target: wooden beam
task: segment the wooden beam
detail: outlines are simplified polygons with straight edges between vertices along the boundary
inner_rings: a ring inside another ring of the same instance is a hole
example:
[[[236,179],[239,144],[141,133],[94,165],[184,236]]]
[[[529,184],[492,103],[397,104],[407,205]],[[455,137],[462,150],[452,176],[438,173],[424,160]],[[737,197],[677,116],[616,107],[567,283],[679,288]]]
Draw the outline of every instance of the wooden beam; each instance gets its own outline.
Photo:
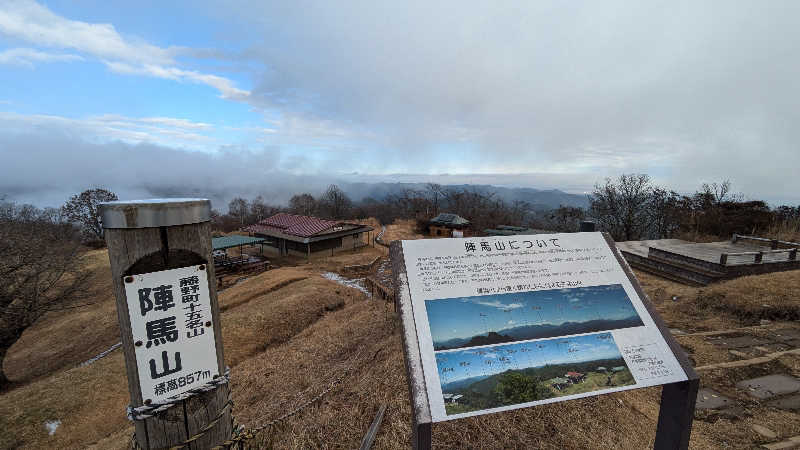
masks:
[[[112,215],[107,221],[105,214],[103,222],[105,239],[107,243],[126,368],[131,405],[137,407],[144,405],[138,372],[124,280],[128,276],[201,264],[205,265],[212,311],[211,316],[214,331],[218,374],[224,373],[225,368],[212,251],[210,223],[207,219],[199,223],[177,224],[167,221],[165,226],[146,226],[138,228],[135,220],[149,218],[145,213],[147,203],[130,203],[128,219],[133,221],[116,228]],[[179,445],[205,428],[221,413],[221,418],[208,431],[185,447],[194,450],[209,448],[220,444],[231,437],[232,431],[231,411],[228,406],[229,384],[222,384],[215,389],[188,399],[149,419],[135,421],[135,439],[142,449],[157,449]],[[145,225],[158,225],[157,221]],[[121,205],[126,202],[113,202]]]

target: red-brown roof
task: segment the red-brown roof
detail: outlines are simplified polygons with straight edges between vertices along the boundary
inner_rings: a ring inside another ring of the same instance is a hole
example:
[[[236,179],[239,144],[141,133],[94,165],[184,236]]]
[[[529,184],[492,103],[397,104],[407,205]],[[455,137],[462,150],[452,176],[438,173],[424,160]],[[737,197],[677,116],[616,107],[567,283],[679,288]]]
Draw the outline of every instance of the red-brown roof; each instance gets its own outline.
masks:
[[[582,373],[572,372],[567,372],[566,376],[569,377],[579,377],[584,375]]]
[[[337,222],[321,219],[315,217],[289,214],[283,213],[279,213],[263,220],[258,224],[247,227],[245,231],[260,233],[271,231],[302,237],[310,237],[324,231],[332,228],[338,224]]]

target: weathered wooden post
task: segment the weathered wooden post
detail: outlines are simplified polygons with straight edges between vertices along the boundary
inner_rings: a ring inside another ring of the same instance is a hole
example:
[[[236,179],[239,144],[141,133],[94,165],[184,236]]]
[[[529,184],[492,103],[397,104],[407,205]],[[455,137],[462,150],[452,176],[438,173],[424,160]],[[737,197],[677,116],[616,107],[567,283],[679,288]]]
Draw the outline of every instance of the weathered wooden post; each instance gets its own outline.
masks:
[[[193,449],[206,449],[223,443],[232,436],[230,388],[224,363],[216,285],[208,280],[215,280],[210,233],[210,201],[205,199],[156,199],[102,203],[100,210],[110,261],[131,400],[128,415],[135,423],[135,444],[147,450],[175,447]]]

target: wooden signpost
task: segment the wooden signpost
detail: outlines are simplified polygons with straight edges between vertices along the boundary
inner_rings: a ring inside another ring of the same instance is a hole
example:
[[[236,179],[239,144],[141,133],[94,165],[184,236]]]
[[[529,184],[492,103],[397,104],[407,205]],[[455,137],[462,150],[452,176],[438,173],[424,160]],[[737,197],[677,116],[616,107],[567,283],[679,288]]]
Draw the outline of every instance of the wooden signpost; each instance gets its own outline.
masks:
[[[210,202],[205,199],[156,199],[101,203],[100,212],[109,254],[132,408],[128,411],[135,424],[135,444],[144,450],[178,447],[192,449],[207,449],[225,442],[232,434],[230,390],[225,369],[210,234]]]
[[[432,444],[432,423],[649,386],[663,385],[654,449],[688,449],[699,379],[687,357],[665,326],[608,234],[598,233],[563,234],[392,242],[390,251],[396,297],[402,320],[405,358],[413,416],[412,443],[415,449],[430,449]],[[536,387],[525,392],[526,400],[513,400],[509,397],[471,401],[469,395],[480,395],[469,389],[470,383],[500,383],[511,370],[523,378],[531,372]]]

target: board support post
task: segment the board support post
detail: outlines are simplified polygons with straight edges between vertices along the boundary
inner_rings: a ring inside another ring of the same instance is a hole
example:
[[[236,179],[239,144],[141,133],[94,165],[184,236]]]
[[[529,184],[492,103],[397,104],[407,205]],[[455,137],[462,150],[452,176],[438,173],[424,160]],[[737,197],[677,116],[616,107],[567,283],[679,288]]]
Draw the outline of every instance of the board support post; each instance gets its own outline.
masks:
[[[654,446],[654,450],[688,449],[697,395],[699,387],[699,380],[696,376],[682,382],[663,385],[662,390],[660,407]]]
[[[205,270],[206,280],[215,280],[210,234],[210,202],[206,199],[154,199],[144,200],[107,202],[100,205],[99,212],[108,249],[130,397],[130,406],[135,408],[149,405],[149,399],[143,396],[136,351],[144,348],[141,341],[134,342],[129,304],[139,307],[141,299],[127,299],[126,284],[132,282],[133,276],[195,266],[197,270]],[[220,382],[204,392],[193,393],[182,400],[174,400],[173,405],[165,409],[134,420],[135,432],[134,439],[136,447],[149,450],[181,446],[187,449],[205,449],[219,445],[231,438],[233,427],[231,416],[230,383]],[[207,282],[211,317],[205,316],[205,326],[214,333],[213,348],[201,349],[212,357],[216,356],[215,381],[225,374],[224,358],[220,324],[220,315],[215,282]],[[183,322],[180,291],[178,291],[175,314]]]

